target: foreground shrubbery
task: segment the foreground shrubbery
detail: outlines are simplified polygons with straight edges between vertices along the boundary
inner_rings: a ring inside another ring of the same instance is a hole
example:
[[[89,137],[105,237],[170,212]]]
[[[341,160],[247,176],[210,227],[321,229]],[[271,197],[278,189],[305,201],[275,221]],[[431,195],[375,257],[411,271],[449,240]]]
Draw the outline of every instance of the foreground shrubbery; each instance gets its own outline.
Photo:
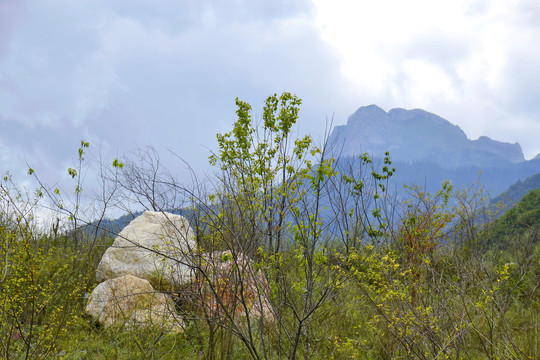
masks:
[[[540,252],[537,245],[532,259],[517,259],[505,254],[497,260],[491,256],[473,257],[470,252],[462,249],[441,249],[425,260],[420,278],[413,282],[410,265],[397,250],[386,246],[377,247],[367,246],[351,253],[338,265],[334,265],[336,276],[331,295],[320,307],[313,320],[309,339],[301,339],[302,343],[310,343],[309,358],[332,358],[339,359],[362,358],[384,359],[415,358],[465,358],[534,359],[538,344],[537,329],[539,306],[537,288],[540,272]],[[31,259],[23,256],[33,266],[12,270],[21,264],[10,265],[11,274],[2,282],[2,358],[63,358],[67,359],[154,358],[206,358],[209,353],[216,358],[250,358],[242,342],[224,327],[214,329],[213,349],[208,348],[209,327],[203,319],[190,319],[185,334],[165,334],[150,329],[100,328],[82,315],[86,299],[81,292],[82,280],[63,250],[41,254],[36,250]],[[267,358],[276,358],[282,346],[276,323],[265,325],[272,328],[266,336]],[[289,266],[286,271],[291,287],[298,287],[297,270]],[[299,263],[295,260],[283,259],[279,264]],[[304,354],[305,346],[298,350],[301,358]],[[280,297],[274,294],[274,302]]]
[[[162,333],[158,328],[99,327],[83,315],[87,295],[96,284],[94,277],[96,265],[113,234],[80,226],[81,182],[76,183],[74,208],[70,209],[56,197],[60,191],[41,188],[38,195],[47,194],[72,223],[72,230],[36,231],[32,217],[33,201],[18,193],[7,177],[2,184],[2,212],[0,220],[0,358],[125,359],[232,358],[395,359],[538,359],[540,252],[537,223],[528,223],[526,231],[503,233],[486,220],[484,202],[478,191],[456,192],[447,183],[434,195],[411,186],[407,201],[393,199],[387,191],[393,171],[389,155],[379,167],[365,154],[356,163],[338,164],[328,146],[314,147],[309,137],[293,139],[290,132],[297,119],[300,100],[288,93],[267,99],[260,126],[252,124],[250,105],[237,100],[238,119],[230,133],[218,135],[220,151],[210,159],[220,172],[210,188],[182,186],[159,167],[155,152],[140,153],[147,161],[114,161],[112,169],[103,176],[102,214],[114,196],[156,211],[184,209],[195,231],[198,248],[192,251],[193,264],[202,252],[227,251],[228,261],[236,262],[245,255],[254,260],[254,269],[265,274],[269,289],[249,287],[225,291],[218,286],[226,282],[205,277],[205,265],[198,268],[201,280],[214,295],[217,308],[212,315],[180,300],[177,305],[187,325],[183,334]],[[272,318],[249,315],[249,306],[265,295],[272,305]],[[192,201],[188,211],[176,201],[181,198]],[[88,144],[83,142],[79,154],[80,165]],[[79,181],[80,168],[69,171]],[[175,294],[180,299],[189,298],[187,291]],[[248,316],[238,316],[238,309],[244,309]],[[503,249],[492,244],[507,244]]]

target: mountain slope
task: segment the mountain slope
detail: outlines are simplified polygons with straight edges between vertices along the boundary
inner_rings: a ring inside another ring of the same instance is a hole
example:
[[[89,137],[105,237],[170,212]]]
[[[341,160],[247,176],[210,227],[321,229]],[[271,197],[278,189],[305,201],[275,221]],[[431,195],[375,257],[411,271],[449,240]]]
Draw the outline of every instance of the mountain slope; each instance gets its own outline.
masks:
[[[540,188],[540,173],[528,177],[524,180],[519,180],[515,183],[511,185],[508,189],[491,200],[492,203],[503,203],[504,208],[509,208],[518,202],[527,194],[531,191],[535,190]]]
[[[529,192],[514,206],[493,223],[493,227],[490,235],[489,244],[495,244],[501,248],[506,248],[509,244],[526,236],[532,236],[532,240],[538,242],[538,232],[540,229],[540,188]]]

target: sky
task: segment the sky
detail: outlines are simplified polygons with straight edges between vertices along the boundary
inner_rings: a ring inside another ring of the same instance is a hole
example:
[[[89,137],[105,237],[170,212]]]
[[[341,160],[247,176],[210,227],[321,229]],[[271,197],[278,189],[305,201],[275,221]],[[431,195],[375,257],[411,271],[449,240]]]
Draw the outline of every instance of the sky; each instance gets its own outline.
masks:
[[[472,140],[484,135],[503,142],[520,143],[528,160],[540,152],[540,2],[536,0],[442,0],[379,0],[153,0],[0,0],[0,170],[23,180],[29,165],[48,182],[65,181],[67,168],[72,166],[81,140],[89,141],[88,160],[122,158],[149,144],[183,173],[177,159],[166,154],[174,153],[200,172],[208,171],[208,155],[217,148],[216,133],[229,131],[235,119],[235,97],[252,103],[254,118],[260,118],[264,98],[274,93],[291,92],[304,99],[296,132],[310,134],[319,142],[330,124],[341,126],[358,107],[375,103],[387,111],[393,108],[422,108],[460,126]]]

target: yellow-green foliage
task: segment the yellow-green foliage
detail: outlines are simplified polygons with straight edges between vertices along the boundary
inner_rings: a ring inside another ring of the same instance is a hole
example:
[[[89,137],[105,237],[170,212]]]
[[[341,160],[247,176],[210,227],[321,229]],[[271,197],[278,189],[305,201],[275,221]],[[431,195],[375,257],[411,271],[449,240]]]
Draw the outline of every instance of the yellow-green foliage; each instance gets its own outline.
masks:
[[[532,242],[523,242],[522,252],[491,255],[470,249],[471,244],[482,244],[478,241],[453,243],[454,238],[440,230],[456,225],[450,221],[463,213],[462,203],[448,207],[444,197],[433,203],[438,197],[423,193],[416,193],[422,195],[418,206],[406,215],[396,243],[385,246],[364,246],[341,256],[342,263],[334,267],[342,274],[338,289],[344,305],[336,315],[336,324],[332,334],[331,356],[336,359],[359,358],[408,359],[533,359],[538,358],[539,297],[538,284],[540,247]],[[479,227],[468,236],[481,236],[485,232]],[[416,221],[409,221],[413,215]]]
[[[76,307],[76,302],[81,296],[85,283],[83,278],[73,274],[74,259],[57,249],[46,251],[38,245],[31,228],[20,225],[9,228],[4,225],[0,229],[0,256],[2,263],[0,290],[0,358],[27,358],[36,359],[45,358],[55,353],[58,339],[65,335],[67,331],[80,312],[80,308]]]

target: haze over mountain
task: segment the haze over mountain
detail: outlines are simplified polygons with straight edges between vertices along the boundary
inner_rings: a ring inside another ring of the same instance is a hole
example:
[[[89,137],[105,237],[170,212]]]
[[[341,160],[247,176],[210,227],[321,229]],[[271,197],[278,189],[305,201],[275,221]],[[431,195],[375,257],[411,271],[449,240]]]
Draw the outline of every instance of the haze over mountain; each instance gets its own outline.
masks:
[[[393,180],[399,185],[412,183],[428,186],[428,190],[436,190],[442,181],[448,180],[456,186],[469,186],[479,179],[489,193],[493,196],[499,194],[517,181],[540,172],[540,155],[528,161],[524,158],[521,146],[517,143],[512,144],[495,140],[482,136],[476,140],[470,140],[461,128],[438,116],[421,109],[407,110],[399,108],[387,112],[374,104],[360,108],[350,116],[346,125],[336,126],[331,134],[329,142],[333,147],[335,154],[344,159],[352,158],[366,152],[376,158],[382,158],[388,150],[397,170]]]

